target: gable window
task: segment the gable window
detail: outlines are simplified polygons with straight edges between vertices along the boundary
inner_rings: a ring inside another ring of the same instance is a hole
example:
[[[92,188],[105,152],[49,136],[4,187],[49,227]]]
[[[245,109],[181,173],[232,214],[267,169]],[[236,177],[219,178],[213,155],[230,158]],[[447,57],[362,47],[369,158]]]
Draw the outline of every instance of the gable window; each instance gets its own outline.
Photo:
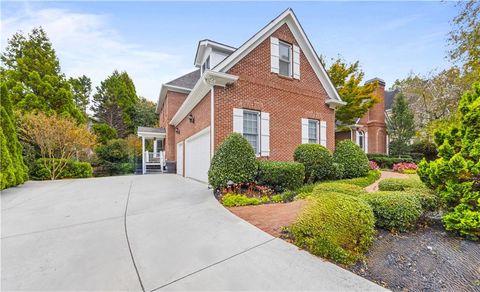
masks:
[[[208,56],[204,63],[202,65],[202,75],[206,70],[210,69],[210,56]]]
[[[284,76],[291,77],[292,60],[291,51],[292,47],[288,44],[283,42],[279,42],[279,74]]]
[[[319,134],[318,127],[318,121],[314,120],[308,120],[308,143],[314,144],[318,144],[318,132]]]
[[[363,131],[359,131],[358,134],[358,146],[363,150],[365,150],[365,135]]]
[[[258,111],[243,110],[243,135],[247,140],[253,148],[256,154],[260,154],[259,143],[259,119],[260,115]]]

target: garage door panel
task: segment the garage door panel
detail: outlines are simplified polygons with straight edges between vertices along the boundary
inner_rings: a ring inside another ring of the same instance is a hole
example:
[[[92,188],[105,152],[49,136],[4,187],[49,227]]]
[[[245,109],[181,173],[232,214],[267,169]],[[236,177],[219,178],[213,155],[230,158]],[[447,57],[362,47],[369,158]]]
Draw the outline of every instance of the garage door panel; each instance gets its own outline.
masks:
[[[191,178],[204,182],[208,182],[208,172],[210,164],[210,132],[208,127],[195,136],[191,138],[186,140],[185,145],[185,176]]]

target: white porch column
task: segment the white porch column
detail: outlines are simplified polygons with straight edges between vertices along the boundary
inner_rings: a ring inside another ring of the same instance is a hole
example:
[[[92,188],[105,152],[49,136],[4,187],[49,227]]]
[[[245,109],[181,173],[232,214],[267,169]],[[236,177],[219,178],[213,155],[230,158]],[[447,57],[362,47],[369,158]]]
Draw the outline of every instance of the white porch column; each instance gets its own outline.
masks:
[[[146,163],[145,150],[145,138],[146,137],[142,136],[142,174],[145,174],[146,170],[146,166],[145,161]]]
[[[153,157],[156,158],[158,157],[157,144],[158,140],[155,138],[153,141]]]

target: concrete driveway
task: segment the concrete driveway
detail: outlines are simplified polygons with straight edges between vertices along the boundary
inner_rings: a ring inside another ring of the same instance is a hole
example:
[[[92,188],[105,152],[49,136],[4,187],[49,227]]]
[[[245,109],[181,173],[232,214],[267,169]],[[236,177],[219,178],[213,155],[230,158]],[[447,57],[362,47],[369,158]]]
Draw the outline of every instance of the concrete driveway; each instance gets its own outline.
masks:
[[[3,291],[12,290],[181,290],[382,290],[379,286],[267,234],[232,214],[218,203],[205,185],[173,175],[158,175],[130,176],[56,181],[52,182],[29,182],[22,186],[2,192],[1,253],[1,287]]]

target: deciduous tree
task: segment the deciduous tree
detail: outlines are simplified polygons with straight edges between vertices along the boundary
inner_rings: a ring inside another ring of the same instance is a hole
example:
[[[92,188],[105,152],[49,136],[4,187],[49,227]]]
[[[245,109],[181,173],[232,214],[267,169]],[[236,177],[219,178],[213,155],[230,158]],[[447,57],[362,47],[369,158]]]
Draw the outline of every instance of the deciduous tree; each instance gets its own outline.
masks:
[[[159,116],[156,112],[156,104],[150,101],[143,97],[140,97],[139,102],[135,105],[134,118],[134,123],[136,127],[141,126],[150,127],[154,127],[158,124],[158,120]]]

